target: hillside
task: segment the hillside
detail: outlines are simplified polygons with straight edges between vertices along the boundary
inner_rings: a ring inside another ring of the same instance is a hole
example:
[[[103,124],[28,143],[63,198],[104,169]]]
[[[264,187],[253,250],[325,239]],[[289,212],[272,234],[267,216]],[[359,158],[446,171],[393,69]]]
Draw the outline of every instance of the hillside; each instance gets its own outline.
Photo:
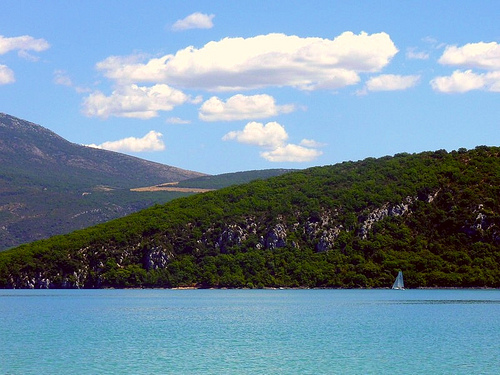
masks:
[[[403,270],[407,287],[500,287],[500,148],[482,146],[470,151],[463,149],[449,153],[443,150],[418,154],[405,154],[314,168],[179,199],[88,229],[19,247],[0,254],[0,286],[5,287],[27,288],[64,287],[168,287],[187,286],[212,287],[389,287],[399,270]]]
[[[182,181],[181,181],[175,185],[179,187],[207,189],[218,189],[238,184],[242,184],[250,182],[254,180],[270,178],[294,171],[293,169],[267,169],[265,170],[256,170],[222,174],[216,175],[209,175],[197,177]]]
[[[14,174],[13,178],[18,179],[24,178],[33,184],[60,189],[84,186],[88,188],[101,185],[110,186],[114,188],[127,188],[144,186],[165,182],[179,181],[191,178],[202,176],[202,173],[194,172],[145,160],[115,152],[78,145],[66,140],[42,126],[7,115],[0,113],[0,158],[3,183],[15,183],[17,180],[7,179],[5,174],[10,172],[9,178]]]
[[[0,113],[0,251],[9,247],[86,227],[131,213],[158,203],[164,203],[183,194],[176,193],[141,194],[129,192],[130,188],[183,180],[190,178],[203,176],[203,174],[148,161],[122,154],[78,145],[66,140],[42,126]]]
[[[264,170],[256,170],[227,173],[215,175],[208,175],[189,179],[177,182],[165,183],[159,184],[152,186],[131,189],[135,191],[168,191],[191,192],[206,192],[234,185],[246,183],[256,180],[265,179],[294,171],[293,169],[268,169]]]

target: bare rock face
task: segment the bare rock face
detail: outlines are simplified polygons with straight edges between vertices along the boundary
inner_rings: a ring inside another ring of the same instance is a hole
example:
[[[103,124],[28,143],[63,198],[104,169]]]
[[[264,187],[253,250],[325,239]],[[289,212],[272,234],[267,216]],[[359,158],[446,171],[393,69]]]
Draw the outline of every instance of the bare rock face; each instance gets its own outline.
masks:
[[[387,217],[391,217],[400,216],[404,215],[410,212],[410,206],[416,199],[412,197],[406,197],[402,203],[395,205],[385,204],[380,208],[374,210],[370,212],[364,220],[362,220],[359,232],[361,238],[366,239],[373,225]]]
[[[147,253],[145,259],[145,268],[148,270],[162,269],[166,268],[170,260],[173,256],[172,252],[166,250],[160,246],[153,246]]]
[[[287,230],[283,224],[276,224],[274,228],[268,233],[265,239],[265,247],[272,250],[276,248],[285,247],[287,242]]]
[[[340,225],[332,228],[328,230],[323,231],[323,233],[320,238],[319,241],[316,246],[316,251],[321,252],[323,252],[331,249],[334,245],[336,240],[341,232],[344,226]]]
[[[221,252],[225,252],[229,248],[235,246],[239,246],[247,237],[247,232],[242,228],[238,225],[233,224],[227,226],[223,231],[217,240],[215,246],[220,249]]]
[[[463,232],[470,236],[482,236],[491,237],[494,243],[500,243],[500,228],[495,223],[495,221],[490,217],[493,216],[491,211],[489,212],[485,210],[483,204],[479,204],[474,211],[475,216],[474,220],[467,221],[462,228]]]
[[[292,224],[287,224],[282,215],[274,219],[275,224],[270,228],[257,230],[262,227],[256,218],[248,218],[245,224],[227,224],[215,240],[211,241],[209,237],[217,229],[209,228],[201,241],[201,245],[207,247],[213,246],[221,252],[226,252],[229,248],[243,245],[252,236],[258,239],[258,243],[254,246],[258,249],[268,249],[272,250],[288,246],[298,247],[296,241],[289,240],[291,232],[302,237],[314,245],[316,252],[323,252],[333,249],[339,236],[344,232],[350,232],[339,219],[339,212],[335,210],[325,210],[301,222],[298,217],[300,213],[297,213],[296,222]],[[411,206],[417,198],[407,197],[400,204],[391,204],[387,203],[359,217],[356,232],[360,238],[366,239],[375,223],[386,218],[411,214]]]

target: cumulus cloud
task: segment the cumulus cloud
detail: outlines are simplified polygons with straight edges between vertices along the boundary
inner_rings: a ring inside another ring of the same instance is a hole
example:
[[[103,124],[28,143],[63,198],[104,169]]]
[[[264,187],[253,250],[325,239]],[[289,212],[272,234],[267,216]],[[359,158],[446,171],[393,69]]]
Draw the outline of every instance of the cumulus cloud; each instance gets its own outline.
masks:
[[[209,29],[213,27],[212,19],[216,16],[212,14],[211,15],[205,14],[198,12],[196,12],[183,19],[177,21],[172,25],[172,30],[177,31],[181,31],[191,29]]]
[[[0,65],[0,85],[9,84],[15,82],[15,78],[14,73],[10,68],[5,65]]]
[[[385,74],[370,78],[366,83],[365,87],[367,91],[389,91],[404,90],[410,88],[414,86],[419,82],[420,76],[416,75],[410,75],[406,76],[389,74]]]
[[[123,56],[110,56],[104,60],[96,64],[96,69],[103,72],[106,77],[115,81],[120,84],[129,84],[133,82],[158,82],[165,81],[164,72],[166,60],[169,58],[169,55],[159,58],[152,58],[145,64],[141,62],[147,58],[141,54],[135,54],[137,55]]]
[[[199,111],[199,118],[204,121],[228,121],[257,119],[271,117],[283,113],[290,113],[295,109],[294,105],[276,105],[275,99],[272,96],[265,94],[249,96],[239,94],[229,98],[226,102],[214,96],[204,102]]]
[[[500,44],[493,42],[488,43],[482,42],[470,43],[460,47],[454,46],[448,46],[443,53],[438,62],[443,65],[458,66],[466,70],[456,70],[449,76],[439,76],[431,80],[430,84],[435,91],[446,93],[463,93],[474,90],[481,90],[493,92],[500,92]],[[476,69],[483,70],[483,72],[477,72]]]
[[[494,92],[500,92],[500,71],[495,72],[481,73],[482,74],[475,73],[471,70],[461,71],[456,69],[451,76],[440,76],[431,80],[431,85],[434,90],[445,93],[463,93],[474,90],[484,90]]]
[[[500,70],[500,45],[495,42],[486,43],[482,42],[477,43],[470,43],[461,47],[453,46],[449,46],[447,47],[438,61],[440,64],[447,65],[460,66],[466,68],[492,70]]]
[[[345,32],[332,40],[315,37],[304,38],[282,34],[259,35],[251,38],[225,38],[219,41],[210,42],[198,49],[192,46],[183,49],[174,54],[151,59],[143,63],[137,58],[111,56],[97,64],[97,68],[108,78],[120,82],[145,82],[164,83],[178,87],[203,89],[211,91],[232,91],[275,86],[279,87],[284,86],[294,87],[302,90],[335,89],[358,83],[360,79],[358,74],[362,72],[377,72],[386,66],[398,51],[388,34],[382,32],[374,34]]]
[[[287,144],[288,135],[284,127],[276,122],[270,122],[266,124],[255,122],[251,122],[246,125],[244,129],[240,131],[233,131],[228,133],[222,138],[224,141],[231,140],[235,140],[238,142],[258,146],[266,150],[260,152],[260,156],[271,162],[304,162],[313,160],[321,155],[321,151],[317,150],[312,147],[319,147],[319,144],[313,140],[302,140],[301,145]]]
[[[322,152],[318,150],[304,147],[299,145],[291,144],[286,145],[270,151],[264,151],[259,154],[267,160],[273,162],[306,162],[314,160],[322,154]]]
[[[11,51],[18,50],[18,56],[25,59],[35,61],[38,59],[34,56],[30,55],[28,51],[42,52],[50,47],[49,43],[43,39],[36,39],[27,35],[16,37],[6,37],[0,34],[0,56]],[[15,82],[15,76],[13,71],[8,66],[0,64],[0,85],[9,84]]]
[[[182,92],[164,84],[158,84],[151,87],[143,87],[133,84],[126,86],[121,86],[108,96],[99,91],[93,93],[84,100],[83,107],[83,112],[86,116],[91,117],[108,118],[109,116],[148,119],[158,116],[158,111],[170,111],[176,106],[180,105],[188,101],[189,97]]]
[[[201,96],[191,100],[181,92],[171,88],[186,89],[198,89],[210,91],[236,91],[272,87],[291,87],[303,90],[336,89],[356,84],[360,81],[359,73],[378,72],[386,66],[398,51],[388,34],[382,32],[373,34],[345,32],[333,39],[313,37],[305,38],[276,33],[246,38],[225,38],[219,41],[212,41],[199,48],[191,46],[165,56],[150,58],[143,55],[124,56],[111,56],[96,64],[96,69],[109,79],[114,81],[115,90],[109,97],[98,91],[84,99],[83,111],[86,115],[106,118],[110,116],[131,117],[147,119],[158,115],[158,111],[164,111],[188,101],[192,103],[201,102]],[[203,121],[223,121],[260,119],[295,110],[293,105],[277,105],[270,95],[245,96],[240,94],[225,100],[215,96],[201,105],[199,115]],[[161,87],[167,88],[172,92],[152,95],[151,92]]]
[[[226,134],[223,138],[223,140],[235,140],[239,142],[269,148],[276,148],[282,146],[288,138],[288,135],[283,126],[276,122],[270,122],[264,125],[264,124],[256,122],[249,122],[242,131],[232,131]]]
[[[43,51],[49,48],[50,44],[46,40],[42,39],[36,39],[31,36],[27,35],[16,37],[5,37],[0,34],[0,55],[1,55],[14,50],[17,50],[21,52],[21,56],[28,51],[32,51],[39,52]]]
[[[130,137],[115,141],[111,141],[105,142],[99,145],[92,144],[86,146],[97,148],[120,152],[140,152],[161,151],[165,149],[165,146],[162,140],[162,134],[151,129],[143,138]]]

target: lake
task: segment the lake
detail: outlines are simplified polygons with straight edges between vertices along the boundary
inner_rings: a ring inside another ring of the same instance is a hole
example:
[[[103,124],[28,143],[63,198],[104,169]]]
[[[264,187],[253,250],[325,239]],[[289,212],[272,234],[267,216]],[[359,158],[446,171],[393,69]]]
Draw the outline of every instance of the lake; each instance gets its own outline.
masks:
[[[500,361],[500,290],[159,290],[0,290],[0,375],[59,374],[330,374],[498,374]]]

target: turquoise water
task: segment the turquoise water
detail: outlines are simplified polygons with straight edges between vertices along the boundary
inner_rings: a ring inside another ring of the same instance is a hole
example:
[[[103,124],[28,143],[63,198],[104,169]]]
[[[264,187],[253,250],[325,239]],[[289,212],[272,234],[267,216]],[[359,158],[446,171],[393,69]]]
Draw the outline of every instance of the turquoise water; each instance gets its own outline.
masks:
[[[354,374],[498,374],[500,363],[500,290],[409,290],[403,291],[381,290],[0,290],[0,375],[51,374]]]

